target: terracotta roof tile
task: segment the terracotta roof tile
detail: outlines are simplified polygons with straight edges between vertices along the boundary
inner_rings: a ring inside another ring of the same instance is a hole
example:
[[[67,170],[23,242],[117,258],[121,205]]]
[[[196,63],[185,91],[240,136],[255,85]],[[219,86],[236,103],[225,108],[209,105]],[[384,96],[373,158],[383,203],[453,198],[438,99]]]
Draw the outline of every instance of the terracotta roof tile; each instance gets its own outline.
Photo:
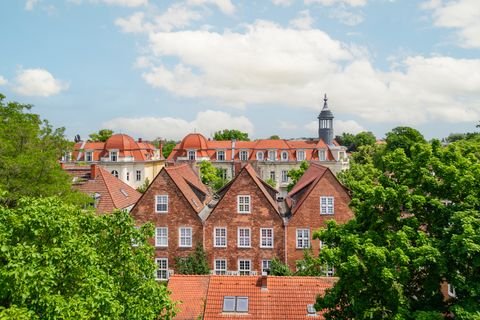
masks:
[[[193,319],[198,319],[199,316],[203,314],[206,297],[210,279],[210,276],[171,275],[168,284],[168,288],[171,292],[171,300],[178,303],[179,312],[177,314],[174,319],[182,320]]]

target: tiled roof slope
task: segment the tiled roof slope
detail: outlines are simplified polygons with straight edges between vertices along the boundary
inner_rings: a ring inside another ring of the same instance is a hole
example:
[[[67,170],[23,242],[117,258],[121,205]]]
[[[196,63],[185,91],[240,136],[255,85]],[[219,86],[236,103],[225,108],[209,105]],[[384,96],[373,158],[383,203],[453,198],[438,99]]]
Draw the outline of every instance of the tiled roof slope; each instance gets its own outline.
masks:
[[[101,167],[96,165],[91,165],[95,168],[90,171],[95,173],[95,177],[90,176],[88,180],[78,180],[76,184],[74,184],[74,188],[87,194],[92,195],[96,193],[100,194],[100,198],[97,206],[96,211],[100,213],[105,213],[110,212],[116,209],[123,209],[134,205],[139,199],[141,195],[139,192],[112,175]],[[68,167],[65,171],[69,172]]]
[[[315,303],[317,295],[323,295],[326,289],[331,288],[334,284],[337,278],[325,277],[283,277],[267,276],[266,281],[266,289],[262,289],[262,276],[210,276],[207,292],[204,296],[205,304],[204,320],[229,319],[312,319],[312,316],[307,314],[307,305]],[[191,298],[191,294],[196,296],[200,293],[187,288],[192,282],[192,276],[187,277],[175,275],[170,278],[168,286],[172,293],[173,300],[180,300],[185,302],[179,308],[192,308],[186,302],[197,303],[201,298]],[[225,296],[248,297],[248,313],[223,313],[223,300]],[[320,311],[314,319],[323,319]],[[206,276],[196,276],[202,279]]]
[[[204,312],[205,301],[210,280],[210,276],[200,276],[178,275],[173,275],[168,282],[168,288],[171,292],[171,300],[179,303],[178,306],[179,311],[175,317],[175,319],[183,320],[192,319],[198,319]]]

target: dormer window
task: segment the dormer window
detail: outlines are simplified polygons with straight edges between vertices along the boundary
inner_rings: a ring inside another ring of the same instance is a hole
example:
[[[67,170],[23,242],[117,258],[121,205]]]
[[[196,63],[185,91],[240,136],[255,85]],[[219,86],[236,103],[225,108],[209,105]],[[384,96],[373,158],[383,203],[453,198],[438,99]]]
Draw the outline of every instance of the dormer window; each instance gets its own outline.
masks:
[[[240,160],[243,161],[247,161],[248,159],[248,151],[244,150],[241,150],[239,156]]]
[[[297,150],[297,161],[304,161],[306,157],[305,156],[305,151],[303,150]]]
[[[288,161],[288,152],[286,151],[282,151],[281,154],[281,160],[284,161]]]
[[[271,161],[275,161],[276,159],[276,150],[269,150],[268,153],[268,160]]]
[[[262,151],[257,151],[256,155],[256,159],[260,161],[263,161],[264,159],[264,152]]]
[[[223,302],[223,310],[221,311],[228,313],[247,313],[248,311],[248,297],[234,296],[225,296]]]
[[[117,170],[112,170],[111,173],[114,177],[118,178],[119,174]]]
[[[119,161],[118,160],[118,151],[110,151],[110,161],[115,162]]]
[[[196,151],[194,150],[189,150],[188,153],[188,160],[196,160]]]
[[[85,161],[90,162],[94,161],[93,160],[93,152],[91,151],[86,151],[85,156]]]
[[[317,152],[319,152],[319,161],[326,161],[326,153],[324,149],[321,149]]]
[[[217,160],[220,161],[225,161],[225,151],[223,150],[218,150],[217,153]]]

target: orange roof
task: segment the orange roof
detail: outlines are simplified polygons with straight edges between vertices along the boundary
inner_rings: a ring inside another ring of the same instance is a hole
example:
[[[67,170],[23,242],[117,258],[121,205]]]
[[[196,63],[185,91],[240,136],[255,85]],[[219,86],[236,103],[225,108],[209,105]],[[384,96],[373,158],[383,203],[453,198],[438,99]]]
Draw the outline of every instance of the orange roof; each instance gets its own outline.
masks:
[[[171,300],[179,303],[177,306],[179,311],[175,317],[175,319],[198,319],[203,314],[206,296],[210,278],[209,276],[173,275],[168,283],[168,288],[171,292],[170,296]]]
[[[312,319],[307,313],[307,305],[316,303],[316,295],[323,295],[326,289],[333,287],[337,278],[325,277],[281,277],[271,276],[265,277],[266,283],[266,289],[262,287],[262,276],[211,276],[205,295],[199,298],[200,290],[191,290],[192,278],[197,277],[203,279],[207,276],[190,276],[174,275],[170,278],[168,286],[172,293],[173,300],[185,302],[180,307],[181,311],[180,315],[183,315],[183,308],[187,309],[192,308],[187,303],[197,304],[203,297],[205,302],[204,320],[216,319],[237,319],[241,318],[256,319]],[[223,312],[223,301],[225,296],[240,297],[248,297],[248,313],[229,313]],[[321,312],[317,312],[318,319],[323,319]],[[188,319],[180,317],[176,319]]]

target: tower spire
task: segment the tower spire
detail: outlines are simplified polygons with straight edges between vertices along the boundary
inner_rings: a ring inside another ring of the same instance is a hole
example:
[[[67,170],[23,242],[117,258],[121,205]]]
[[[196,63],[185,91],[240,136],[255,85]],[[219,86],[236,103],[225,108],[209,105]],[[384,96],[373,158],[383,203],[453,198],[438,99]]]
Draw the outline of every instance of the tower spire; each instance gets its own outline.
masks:
[[[326,92],[324,95],[324,99],[322,100],[324,100],[324,104],[323,109],[328,109],[328,105],[327,102],[328,100]]]
[[[329,110],[327,101],[328,101],[327,95],[325,92],[324,99],[324,104],[322,109],[318,117],[319,123],[319,131],[318,129],[319,139],[323,140],[327,145],[333,145],[333,121],[334,117],[331,111]]]

